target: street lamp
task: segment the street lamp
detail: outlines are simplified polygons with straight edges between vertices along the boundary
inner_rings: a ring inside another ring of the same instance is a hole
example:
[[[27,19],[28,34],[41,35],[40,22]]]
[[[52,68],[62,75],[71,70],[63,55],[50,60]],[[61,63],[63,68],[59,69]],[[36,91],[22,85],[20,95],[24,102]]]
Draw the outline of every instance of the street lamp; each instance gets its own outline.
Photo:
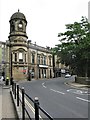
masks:
[[[31,81],[31,74],[32,70],[28,70],[28,81]]]
[[[7,41],[7,45],[9,46],[9,53],[10,59],[9,57],[10,65],[10,85],[14,84],[13,83],[12,70],[12,53],[11,49],[12,45],[11,46],[11,41],[9,41],[11,40]]]
[[[72,56],[72,74],[71,72],[72,76],[74,72],[75,74],[75,66],[76,68],[75,61],[76,55],[74,54],[72,54],[71,58]]]
[[[29,45],[31,44],[31,40],[28,40],[27,44],[28,52],[28,76],[27,80],[30,81],[31,81],[31,72],[29,63],[30,59],[30,58]]]

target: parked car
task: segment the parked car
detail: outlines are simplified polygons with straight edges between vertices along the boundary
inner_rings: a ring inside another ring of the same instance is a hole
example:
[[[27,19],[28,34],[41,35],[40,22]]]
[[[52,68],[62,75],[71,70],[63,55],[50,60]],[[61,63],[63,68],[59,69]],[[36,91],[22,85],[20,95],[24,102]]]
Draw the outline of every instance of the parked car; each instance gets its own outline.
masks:
[[[4,79],[4,77],[2,76],[0,76],[0,81],[1,83]]]
[[[67,78],[71,77],[71,76],[68,72],[65,76],[65,78]]]

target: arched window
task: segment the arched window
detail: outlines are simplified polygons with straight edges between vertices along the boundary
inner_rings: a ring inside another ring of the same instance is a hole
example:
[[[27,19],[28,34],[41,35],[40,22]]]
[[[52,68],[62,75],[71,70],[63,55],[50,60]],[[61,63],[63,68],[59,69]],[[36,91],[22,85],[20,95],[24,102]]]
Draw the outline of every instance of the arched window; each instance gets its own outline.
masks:
[[[44,56],[43,59],[43,64],[46,65],[46,56]]]
[[[35,61],[35,56],[33,52],[32,54],[32,62],[34,65]]]
[[[23,53],[21,52],[19,52],[19,62],[23,62]]]
[[[21,20],[18,25],[18,30],[21,31],[23,30],[23,24]]]
[[[38,64],[40,64],[40,56],[38,56]]]
[[[15,53],[15,62],[17,62],[17,53]]]

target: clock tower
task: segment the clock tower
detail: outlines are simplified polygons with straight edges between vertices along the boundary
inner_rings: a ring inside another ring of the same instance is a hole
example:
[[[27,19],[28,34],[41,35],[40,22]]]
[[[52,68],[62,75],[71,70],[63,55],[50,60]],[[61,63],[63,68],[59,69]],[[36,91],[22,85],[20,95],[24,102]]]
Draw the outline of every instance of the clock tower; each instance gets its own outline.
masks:
[[[18,12],[14,13],[11,17],[9,23],[10,21],[10,31],[8,39],[9,37],[9,56],[10,60],[9,58],[10,62],[9,62],[10,64],[10,77],[13,77],[14,80],[25,79],[26,77],[28,66],[28,52],[27,39],[28,39],[26,31],[27,21],[25,15],[18,10]]]

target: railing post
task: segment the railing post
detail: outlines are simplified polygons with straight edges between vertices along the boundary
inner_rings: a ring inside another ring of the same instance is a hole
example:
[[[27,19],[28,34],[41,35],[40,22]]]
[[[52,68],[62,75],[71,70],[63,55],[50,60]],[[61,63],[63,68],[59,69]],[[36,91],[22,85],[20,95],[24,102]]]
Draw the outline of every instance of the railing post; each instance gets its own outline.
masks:
[[[35,111],[35,120],[39,120],[39,107],[38,109],[39,102],[38,97],[35,97],[34,103]]]
[[[19,106],[19,84],[17,84],[17,106]]]
[[[12,81],[12,91],[14,94],[14,81]]]
[[[24,92],[24,87],[22,87],[22,120],[25,120],[25,105],[24,96],[25,90]]]
[[[11,77],[10,80],[10,85],[14,84],[13,83],[13,77]]]
[[[16,100],[16,82],[14,88],[14,94]]]
[[[15,94],[15,82],[13,80],[13,94]]]

